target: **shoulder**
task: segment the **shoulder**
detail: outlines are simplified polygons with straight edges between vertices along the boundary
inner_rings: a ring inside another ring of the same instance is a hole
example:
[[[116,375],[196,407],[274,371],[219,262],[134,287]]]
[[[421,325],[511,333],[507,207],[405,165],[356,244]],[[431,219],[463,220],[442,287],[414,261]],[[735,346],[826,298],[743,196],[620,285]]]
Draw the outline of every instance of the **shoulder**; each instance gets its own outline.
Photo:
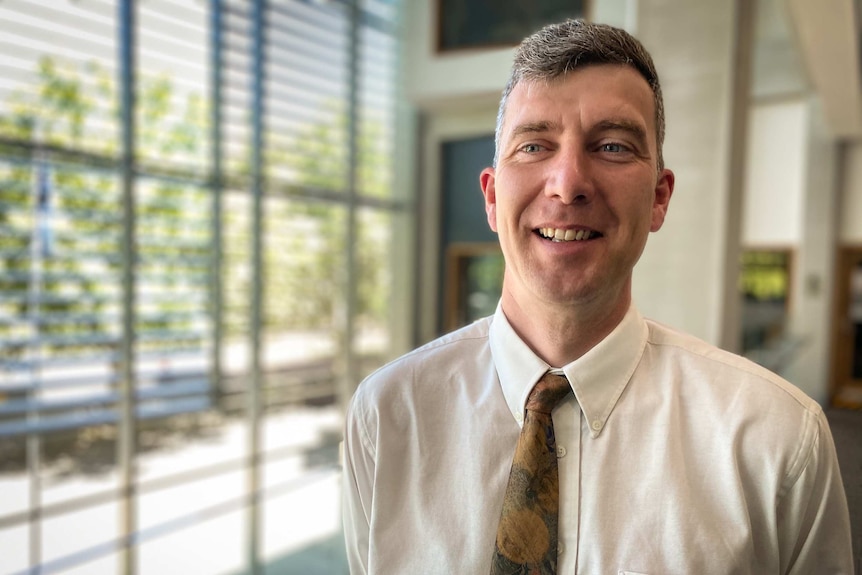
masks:
[[[699,424],[724,438],[733,446],[736,456],[762,477],[776,470],[781,475],[779,493],[784,494],[810,463],[815,452],[826,440],[831,441],[824,413],[820,405],[797,387],[780,376],[741,356],[725,351],[695,337],[648,320],[649,332],[646,353],[651,354],[651,366],[671,383],[675,393],[682,397],[684,403],[696,411]]]
[[[442,382],[453,377],[460,377],[467,365],[472,366],[491,363],[488,335],[493,316],[476,321],[467,326],[440,337],[384,365],[366,377],[359,385],[354,396],[353,403],[369,406],[381,403],[395,396],[401,396],[415,392],[417,387],[434,382]]]
[[[648,332],[647,344],[659,361],[670,362],[685,370],[690,382],[705,387],[716,387],[721,394],[738,393],[780,403],[784,407],[817,416],[823,411],[819,404],[794,385],[775,373],[746,358],[719,348],[698,338],[652,320],[647,320]]]

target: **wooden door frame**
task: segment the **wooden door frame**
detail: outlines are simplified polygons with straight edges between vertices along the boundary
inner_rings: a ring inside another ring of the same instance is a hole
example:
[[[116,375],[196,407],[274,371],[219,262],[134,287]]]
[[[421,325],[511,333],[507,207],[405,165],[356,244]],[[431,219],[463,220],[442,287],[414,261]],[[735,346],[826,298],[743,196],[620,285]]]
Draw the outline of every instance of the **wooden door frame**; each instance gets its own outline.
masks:
[[[850,349],[847,344],[848,340],[844,332],[846,324],[846,315],[849,304],[850,292],[848,281],[850,273],[854,264],[862,259],[862,245],[839,246],[836,259],[834,293],[834,302],[831,325],[832,345],[830,379],[830,395],[832,404],[838,407],[845,407],[862,408],[862,381],[856,382],[849,380],[843,375],[852,359]]]

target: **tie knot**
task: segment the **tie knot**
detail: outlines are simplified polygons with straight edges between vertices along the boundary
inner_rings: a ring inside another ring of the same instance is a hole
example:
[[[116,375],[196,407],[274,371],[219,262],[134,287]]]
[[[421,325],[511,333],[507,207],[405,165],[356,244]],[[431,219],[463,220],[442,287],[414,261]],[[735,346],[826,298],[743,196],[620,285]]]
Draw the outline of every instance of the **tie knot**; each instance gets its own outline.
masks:
[[[539,380],[530,393],[527,399],[526,406],[526,410],[550,414],[554,407],[566,396],[570,389],[569,383],[565,376],[557,375],[548,372]]]

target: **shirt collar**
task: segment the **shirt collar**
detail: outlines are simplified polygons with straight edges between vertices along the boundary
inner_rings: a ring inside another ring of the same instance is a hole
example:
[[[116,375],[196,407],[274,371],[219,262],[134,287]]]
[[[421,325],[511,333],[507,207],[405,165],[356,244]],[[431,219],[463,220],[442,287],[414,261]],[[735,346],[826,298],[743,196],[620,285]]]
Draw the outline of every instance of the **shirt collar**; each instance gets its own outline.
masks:
[[[602,432],[614,407],[630,379],[642,355],[646,342],[648,329],[645,321],[633,304],[622,320],[610,334],[580,358],[562,367],[590,429],[591,436],[595,438]],[[528,394],[540,377],[551,367],[534,353],[512,328],[499,304],[489,332],[491,352],[506,402],[514,418],[521,424]]]

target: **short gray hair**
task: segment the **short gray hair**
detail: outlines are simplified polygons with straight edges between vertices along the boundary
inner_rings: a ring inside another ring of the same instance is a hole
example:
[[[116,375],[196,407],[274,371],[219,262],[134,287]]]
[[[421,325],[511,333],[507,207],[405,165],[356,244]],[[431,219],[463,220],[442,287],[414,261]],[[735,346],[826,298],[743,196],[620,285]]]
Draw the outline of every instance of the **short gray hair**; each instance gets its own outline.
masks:
[[[501,98],[496,122],[494,167],[499,161],[501,132],[508,99],[514,88],[522,81],[553,80],[579,67],[597,64],[616,64],[632,66],[646,80],[654,94],[657,155],[657,170],[664,169],[662,152],[665,130],[664,106],[658,75],[650,55],[639,41],[624,30],[603,24],[588,23],[582,20],[567,20],[560,23],[549,25],[523,40],[517,50],[510,75]]]

